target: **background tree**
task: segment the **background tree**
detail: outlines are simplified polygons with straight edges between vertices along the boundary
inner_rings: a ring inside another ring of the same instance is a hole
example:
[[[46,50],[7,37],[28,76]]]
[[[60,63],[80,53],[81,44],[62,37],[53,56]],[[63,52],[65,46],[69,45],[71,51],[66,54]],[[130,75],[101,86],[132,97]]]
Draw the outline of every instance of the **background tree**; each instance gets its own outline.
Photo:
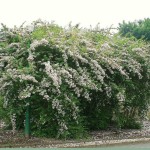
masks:
[[[119,24],[119,33],[123,36],[129,37],[133,36],[138,39],[142,39],[148,41],[150,41],[150,18],[147,18],[147,19],[135,21],[133,22],[128,22],[127,24],[124,20],[123,22]]]

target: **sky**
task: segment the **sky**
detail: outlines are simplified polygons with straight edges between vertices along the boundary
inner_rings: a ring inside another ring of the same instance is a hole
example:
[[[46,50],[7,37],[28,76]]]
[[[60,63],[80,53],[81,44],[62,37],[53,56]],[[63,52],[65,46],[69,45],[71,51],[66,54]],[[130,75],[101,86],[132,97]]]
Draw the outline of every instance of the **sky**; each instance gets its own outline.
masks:
[[[79,23],[81,27],[90,27],[90,24],[93,28],[96,24],[100,23],[100,27],[102,28],[106,28],[111,26],[115,27],[119,26],[117,25],[124,20],[127,22],[146,18],[150,18],[150,0],[0,0],[0,23],[6,24],[9,27],[13,27],[14,25],[18,26],[21,25],[25,20],[27,25],[28,24],[32,23],[31,22],[36,20],[39,19],[45,20],[50,22],[53,21],[62,26],[67,26],[71,21],[73,25],[74,25]]]

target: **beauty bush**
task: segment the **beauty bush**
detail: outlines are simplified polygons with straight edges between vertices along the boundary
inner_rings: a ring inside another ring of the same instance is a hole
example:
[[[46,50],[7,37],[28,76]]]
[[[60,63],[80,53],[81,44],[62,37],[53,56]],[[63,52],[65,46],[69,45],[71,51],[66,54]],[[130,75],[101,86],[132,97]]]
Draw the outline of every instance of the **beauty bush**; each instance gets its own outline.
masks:
[[[120,37],[118,34],[112,35],[108,32],[100,30],[98,27],[93,29],[85,29],[70,25],[65,29],[53,23],[49,23],[38,20],[32,23],[31,26],[24,27],[23,25],[18,28],[14,27],[13,29],[7,28],[4,24],[0,32],[0,62],[1,66],[0,79],[0,93],[3,98],[3,107],[7,110],[7,114],[15,118],[12,124],[14,130],[16,129],[23,128],[24,124],[26,106],[30,104],[31,112],[31,117],[30,121],[33,135],[68,138],[80,138],[84,136],[87,131],[92,130],[105,129],[113,124],[118,128],[132,127],[136,127],[136,121],[141,119],[149,106],[150,82],[150,46],[142,41],[129,38]]]

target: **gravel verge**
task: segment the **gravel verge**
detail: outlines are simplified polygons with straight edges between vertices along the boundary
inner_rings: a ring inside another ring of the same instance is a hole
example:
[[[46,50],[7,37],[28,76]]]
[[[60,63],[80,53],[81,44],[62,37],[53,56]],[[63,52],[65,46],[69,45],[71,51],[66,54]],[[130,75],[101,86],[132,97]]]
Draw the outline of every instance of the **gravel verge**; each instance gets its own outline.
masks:
[[[29,148],[29,147],[36,148],[60,148],[75,147],[102,147],[106,146],[122,144],[126,144],[140,142],[150,142],[150,121],[145,121],[144,120],[142,129],[138,130],[120,130],[119,132],[113,131],[95,131],[90,133],[90,138],[86,139],[78,140],[60,140],[44,138],[39,138],[33,137],[30,139],[25,139],[23,132],[19,132],[14,135],[13,135],[12,131],[8,130],[9,131],[4,130],[0,130],[0,148],[16,147]]]

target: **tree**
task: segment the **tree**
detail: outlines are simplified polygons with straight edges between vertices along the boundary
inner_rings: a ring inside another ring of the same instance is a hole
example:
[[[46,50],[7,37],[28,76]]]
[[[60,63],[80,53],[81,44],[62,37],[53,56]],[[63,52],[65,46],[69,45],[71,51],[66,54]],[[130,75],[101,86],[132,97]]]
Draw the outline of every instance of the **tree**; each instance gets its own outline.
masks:
[[[147,19],[131,22],[126,23],[124,20],[122,24],[121,22],[119,25],[119,33],[123,36],[129,37],[133,36],[138,39],[142,39],[148,41],[150,41],[150,18],[147,18]]]

